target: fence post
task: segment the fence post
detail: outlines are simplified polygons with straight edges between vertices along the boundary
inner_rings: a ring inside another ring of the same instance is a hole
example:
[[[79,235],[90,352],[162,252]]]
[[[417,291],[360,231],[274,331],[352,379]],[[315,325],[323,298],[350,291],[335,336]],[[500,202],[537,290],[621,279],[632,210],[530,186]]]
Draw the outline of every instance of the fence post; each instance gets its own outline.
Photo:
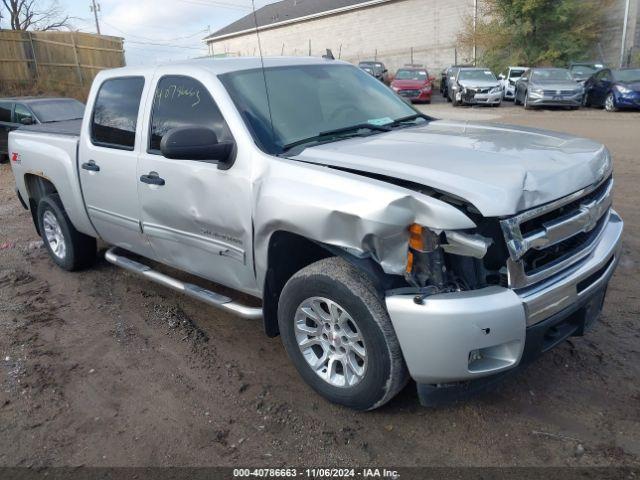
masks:
[[[74,52],[74,56],[78,75],[80,86],[84,85],[82,74],[82,72],[79,60],[78,51],[75,40],[75,34],[71,31],[71,35],[72,47]]]
[[[36,80],[38,80],[40,76],[39,75],[39,70],[37,58],[33,40],[32,36],[32,32],[29,31],[28,34],[33,60],[35,68]]]

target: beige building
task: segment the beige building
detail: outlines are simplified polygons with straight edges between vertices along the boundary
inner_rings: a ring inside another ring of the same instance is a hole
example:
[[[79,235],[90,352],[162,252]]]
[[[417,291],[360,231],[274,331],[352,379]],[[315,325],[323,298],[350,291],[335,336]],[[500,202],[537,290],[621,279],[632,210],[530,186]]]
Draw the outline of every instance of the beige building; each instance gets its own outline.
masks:
[[[283,0],[259,9],[255,16],[250,14],[205,38],[211,56],[257,56],[260,52],[256,34],[256,18],[262,51],[265,56],[291,55],[298,56],[305,55],[320,56],[330,48],[336,57],[355,63],[364,60],[378,60],[384,62],[391,71],[410,63],[426,65],[433,74],[446,66],[456,63],[468,63],[473,61],[473,49],[459,47],[458,36],[466,22],[472,22],[477,0]],[[620,58],[623,20],[627,1],[629,5],[626,38],[625,58],[638,55],[640,51],[640,0],[613,0],[612,6],[603,13],[603,20],[606,24],[606,33],[597,51],[593,53],[593,59],[603,58],[609,65],[617,66]]]

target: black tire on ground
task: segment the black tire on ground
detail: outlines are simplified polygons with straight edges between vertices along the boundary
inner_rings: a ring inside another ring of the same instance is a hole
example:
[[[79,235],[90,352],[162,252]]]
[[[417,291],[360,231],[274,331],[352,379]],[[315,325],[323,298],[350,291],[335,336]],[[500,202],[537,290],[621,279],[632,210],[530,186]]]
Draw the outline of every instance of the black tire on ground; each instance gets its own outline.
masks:
[[[514,100],[513,98],[514,104],[515,106],[519,106],[521,105],[520,100],[519,102],[517,95],[517,91],[514,96]]]
[[[279,326],[283,342],[289,356],[303,379],[319,394],[331,402],[359,410],[370,410],[380,407],[394,397],[408,382],[408,373],[396,335],[383,301],[377,293],[371,281],[366,275],[342,258],[331,257],[310,265],[295,274],[286,284],[280,297],[278,312]],[[366,350],[367,365],[361,380],[353,386],[336,386],[321,378],[306,360],[298,344],[295,326],[296,312],[303,302],[314,297],[328,299],[336,303],[353,318],[363,339]]]
[[[79,232],[75,228],[68,217],[58,194],[50,194],[39,201],[37,212],[37,216],[39,228],[45,246],[51,258],[57,265],[66,270],[71,271],[79,270],[91,266],[95,260],[96,256],[96,239]],[[51,212],[57,221],[66,246],[64,255],[60,257],[54,253],[52,246],[45,235],[44,217],[47,212]]]
[[[523,103],[525,110],[532,110],[533,108],[530,104],[529,106],[528,97],[528,92],[525,92],[524,102]]]
[[[452,100],[448,94],[447,93],[446,98],[447,102],[450,103],[452,102]]]
[[[0,154],[0,164],[5,163],[7,163],[9,161],[9,157],[8,154]]]

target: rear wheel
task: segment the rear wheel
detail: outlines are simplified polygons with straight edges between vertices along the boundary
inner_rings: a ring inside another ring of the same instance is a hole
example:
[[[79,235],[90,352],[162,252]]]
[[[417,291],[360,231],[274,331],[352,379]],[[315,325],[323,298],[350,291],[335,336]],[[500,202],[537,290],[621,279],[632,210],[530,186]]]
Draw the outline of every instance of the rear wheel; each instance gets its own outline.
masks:
[[[58,194],[51,194],[41,199],[38,205],[37,215],[40,233],[43,239],[45,247],[53,261],[62,268],[69,271],[78,270],[90,266],[96,258],[96,239],[83,234],[77,231],[69,219]]]
[[[279,325],[283,342],[289,356],[303,379],[319,394],[332,402],[359,410],[369,410],[379,407],[395,396],[407,382],[408,374],[396,335],[383,302],[367,277],[344,259],[334,257],[319,261],[301,270],[288,281],[281,295],[278,310]]]

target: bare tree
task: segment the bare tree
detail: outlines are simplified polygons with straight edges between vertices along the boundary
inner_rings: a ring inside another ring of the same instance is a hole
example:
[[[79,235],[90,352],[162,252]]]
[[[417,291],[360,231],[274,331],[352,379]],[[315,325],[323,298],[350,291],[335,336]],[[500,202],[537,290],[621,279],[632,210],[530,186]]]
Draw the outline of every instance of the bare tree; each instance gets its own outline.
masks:
[[[43,6],[40,0],[1,0],[7,10],[6,15],[10,21],[10,25],[13,30],[38,30],[42,31],[55,30],[59,30],[65,28],[71,29],[70,16],[65,13],[56,0],[48,4]]]

